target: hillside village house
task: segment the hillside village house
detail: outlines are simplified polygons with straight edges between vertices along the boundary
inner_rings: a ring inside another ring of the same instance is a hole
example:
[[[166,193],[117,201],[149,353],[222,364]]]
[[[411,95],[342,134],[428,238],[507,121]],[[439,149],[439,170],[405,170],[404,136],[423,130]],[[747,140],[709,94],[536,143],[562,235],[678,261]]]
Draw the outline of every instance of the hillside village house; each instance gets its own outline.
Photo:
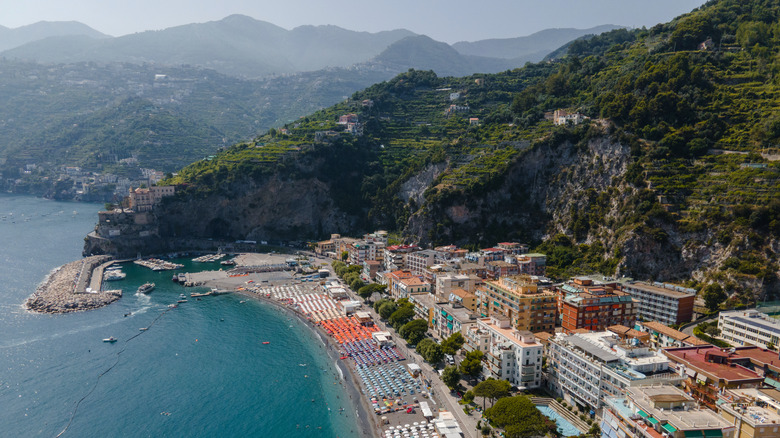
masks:
[[[142,212],[151,211],[155,205],[161,202],[162,198],[174,195],[175,193],[175,186],[153,186],[149,188],[144,188],[130,189],[129,194],[129,207],[137,212]]]

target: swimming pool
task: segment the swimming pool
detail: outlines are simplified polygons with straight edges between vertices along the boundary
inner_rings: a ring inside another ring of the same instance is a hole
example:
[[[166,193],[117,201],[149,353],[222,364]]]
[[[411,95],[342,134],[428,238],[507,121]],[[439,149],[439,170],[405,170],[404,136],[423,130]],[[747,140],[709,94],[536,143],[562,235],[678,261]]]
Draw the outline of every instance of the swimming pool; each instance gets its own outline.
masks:
[[[552,420],[556,421],[558,427],[557,428],[560,433],[562,437],[576,436],[581,434],[582,432],[576,427],[548,406],[537,405],[536,407],[547,417]]]

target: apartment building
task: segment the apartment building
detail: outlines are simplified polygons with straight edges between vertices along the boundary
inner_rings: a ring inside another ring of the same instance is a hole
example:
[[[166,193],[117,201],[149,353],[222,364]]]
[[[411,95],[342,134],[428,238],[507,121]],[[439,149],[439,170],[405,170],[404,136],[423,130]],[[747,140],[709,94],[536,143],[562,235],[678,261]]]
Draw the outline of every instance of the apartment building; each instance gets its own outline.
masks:
[[[520,274],[539,276],[542,276],[546,274],[546,255],[538,253],[529,253],[518,255],[516,258],[518,266],[518,270]]]
[[[437,299],[433,309],[433,330],[440,339],[444,339],[457,332],[464,334],[466,329],[470,326],[476,324],[476,315],[469,309],[452,302],[439,302]]]
[[[594,285],[590,278],[578,277],[564,284],[557,288],[557,294],[562,328],[567,334],[579,328],[597,331],[602,331],[613,325],[633,326],[636,319],[637,306],[633,298],[626,292],[622,292],[605,285]]]
[[[693,314],[693,305],[696,294],[695,290],[662,283],[653,283],[635,282],[620,285],[622,290],[632,295],[638,302],[639,307],[636,315],[644,321],[658,321],[667,325],[685,323],[691,321]]]
[[[483,361],[483,374],[487,377],[507,380],[515,386],[523,390],[539,387],[541,383],[542,343],[537,342],[532,332],[512,328],[508,319],[499,317],[477,319],[477,327],[487,335],[487,344]]]
[[[414,305],[415,319],[423,319],[427,321],[429,327],[435,327],[435,308],[437,301],[436,297],[434,295],[427,293],[418,294],[408,295],[409,302]]]
[[[719,396],[719,413],[726,421],[735,426],[734,438],[775,438],[780,437],[780,391],[774,388],[750,388],[746,389],[723,390]]]
[[[540,289],[535,281],[530,276],[503,277],[496,281],[486,281],[484,285],[477,288],[477,313],[483,317],[494,316],[502,316],[508,319],[514,328],[534,332],[543,331],[554,332],[556,316],[556,295],[552,292]]]
[[[720,312],[718,319],[718,328],[721,332],[720,336],[728,341],[732,344],[741,345],[754,345],[762,348],[777,347],[780,340],[780,320],[768,316],[753,309],[749,310],[742,310],[727,312]]]
[[[780,386],[780,361],[778,353],[757,347],[740,347],[728,349],[723,349],[713,346],[693,347],[669,348],[663,350],[680,376],[684,377],[683,386],[699,401],[711,409],[717,410],[718,394],[726,389],[757,388],[763,386],[765,382],[774,382]]]
[[[384,269],[388,271],[392,271],[404,269],[406,268],[406,258],[407,254],[421,250],[415,245],[392,245],[384,248],[383,253],[383,259]]]
[[[446,274],[436,276],[434,292],[441,297],[448,298],[453,289],[461,289],[473,293],[476,289],[477,286],[483,283],[482,279],[474,275],[469,275],[453,273],[444,273]]]
[[[495,246],[499,249],[505,251],[505,254],[520,255],[528,252],[529,247],[527,244],[523,244],[515,242],[500,242]]]
[[[680,438],[705,437],[720,438],[736,438],[734,426],[725,418],[712,410],[699,408],[695,399],[677,387],[670,385],[651,385],[627,387],[624,395],[607,398],[600,425],[603,437]]]
[[[401,298],[407,298],[414,294],[430,294],[431,288],[431,284],[417,277],[401,278],[397,283],[394,284],[395,288],[393,295],[396,299]]]
[[[560,333],[548,339],[548,351],[547,384],[550,390],[583,409],[597,410],[603,406],[606,397],[616,397],[624,393],[626,388],[654,382],[679,382],[682,377],[670,371],[668,359],[660,352],[651,350],[649,346],[634,339],[626,341],[609,332],[592,332],[567,335]]]
[[[452,288],[447,298],[447,301],[458,307],[463,307],[467,309],[472,313],[476,312],[477,308],[477,300],[476,295],[463,289],[457,288]]]
[[[433,250],[420,250],[422,251],[413,252],[406,255],[406,268],[417,275],[423,275],[423,272],[426,268],[435,264],[437,252]]]

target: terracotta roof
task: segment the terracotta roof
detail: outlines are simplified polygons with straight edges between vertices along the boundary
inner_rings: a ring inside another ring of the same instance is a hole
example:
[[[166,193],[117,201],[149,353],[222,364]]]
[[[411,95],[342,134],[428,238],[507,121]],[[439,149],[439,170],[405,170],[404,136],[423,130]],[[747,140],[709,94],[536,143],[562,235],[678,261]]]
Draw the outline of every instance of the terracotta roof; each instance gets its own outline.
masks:
[[[475,294],[469,292],[461,288],[452,288],[450,292],[455,295],[461,298],[474,297],[475,297]]]
[[[625,334],[631,330],[633,330],[631,328],[621,325],[615,325],[607,327],[607,330],[620,334]]]
[[[550,338],[554,336],[555,335],[547,332],[536,332],[538,333],[534,333],[534,335],[539,341],[543,343],[547,343]]]
[[[686,334],[665,325],[657,321],[652,321],[650,322],[646,322],[640,323],[645,327],[653,330],[657,332],[665,335],[679,341],[682,341],[691,336]]]
[[[737,381],[763,381],[763,377],[754,372],[749,369],[734,363],[751,356],[745,356],[738,348],[735,353],[728,353],[723,351],[717,347],[711,346],[707,347],[686,347],[663,349],[664,353],[673,361],[677,363],[683,363],[689,368],[699,373],[703,373],[708,377],[718,380],[722,379],[728,382]],[[727,356],[727,360],[733,363],[716,363],[706,361],[708,353],[723,356]],[[778,361],[776,353],[772,355],[774,360]]]

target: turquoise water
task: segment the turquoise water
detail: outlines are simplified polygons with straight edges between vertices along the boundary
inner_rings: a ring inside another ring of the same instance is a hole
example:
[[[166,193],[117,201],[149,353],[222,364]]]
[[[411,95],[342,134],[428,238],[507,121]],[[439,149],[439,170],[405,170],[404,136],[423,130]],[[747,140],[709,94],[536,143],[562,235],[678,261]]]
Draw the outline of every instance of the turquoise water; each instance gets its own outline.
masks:
[[[304,325],[267,304],[230,295],[192,299],[169,311],[168,305],[177,301],[184,288],[170,281],[171,272],[156,273],[132,264],[125,265],[126,280],[111,282],[111,287],[124,289],[123,299],[102,309],[65,315],[42,315],[26,312],[21,305],[49,271],[60,265],[79,258],[84,235],[92,229],[99,205],[64,203],[27,197],[0,195],[0,237],[0,386],[0,436],[54,437],[64,430],[63,437],[179,437],[358,437],[355,415],[334,365],[324,353],[321,341]],[[134,289],[148,280],[158,284],[152,294],[137,296]],[[101,341],[110,335],[120,339],[113,345]]]
[[[543,406],[537,405],[536,407],[547,417],[552,420],[556,421],[558,431],[561,433],[561,436],[566,437],[580,435],[582,432],[576,427],[567,420],[558,414],[558,413],[548,406]]]

